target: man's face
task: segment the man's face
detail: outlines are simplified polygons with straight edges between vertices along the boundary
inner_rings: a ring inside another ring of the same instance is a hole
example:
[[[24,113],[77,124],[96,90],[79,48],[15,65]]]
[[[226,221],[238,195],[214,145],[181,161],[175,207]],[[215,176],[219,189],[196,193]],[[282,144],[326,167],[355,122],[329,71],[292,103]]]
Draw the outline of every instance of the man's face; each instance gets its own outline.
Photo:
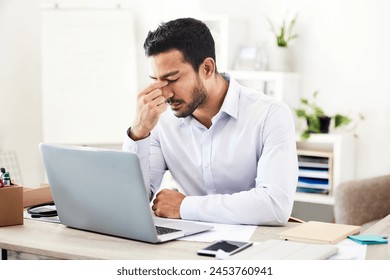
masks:
[[[197,108],[203,104],[207,96],[207,92],[203,85],[199,76],[188,62],[185,62],[182,53],[177,50],[171,50],[148,58],[150,75],[153,80],[168,81],[168,85],[161,88],[163,95],[167,100],[167,104],[169,104],[176,117],[186,117],[192,114]]]

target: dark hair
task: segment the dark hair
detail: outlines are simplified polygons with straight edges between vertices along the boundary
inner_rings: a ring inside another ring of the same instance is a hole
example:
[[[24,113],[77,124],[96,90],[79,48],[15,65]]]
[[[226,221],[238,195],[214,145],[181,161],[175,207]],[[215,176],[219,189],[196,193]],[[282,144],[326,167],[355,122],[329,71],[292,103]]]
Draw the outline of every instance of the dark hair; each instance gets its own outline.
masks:
[[[155,31],[149,31],[144,43],[144,50],[147,57],[159,54],[163,52],[175,49],[179,50],[183,55],[185,61],[190,63],[195,71],[198,72],[199,67],[206,57],[212,57],[216,63],[215,46],[214,40],[208,27],[201,21],[191,18],[182,18],[174,20],[165,23],[161,23]]]

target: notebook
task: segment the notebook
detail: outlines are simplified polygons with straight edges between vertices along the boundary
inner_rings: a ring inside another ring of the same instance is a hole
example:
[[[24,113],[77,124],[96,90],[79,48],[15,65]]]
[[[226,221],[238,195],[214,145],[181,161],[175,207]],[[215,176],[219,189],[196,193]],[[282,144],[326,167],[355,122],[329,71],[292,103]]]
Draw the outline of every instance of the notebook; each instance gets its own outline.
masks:
[[[347,225],[313,221],[309,221],[293,228],[287,230],[280,233],[279,238],[287,240],[298,241],[314,243],[320,243],[335,244],[341,241],[351,235],[359,233],[361,228],[360,226]]]
[[[46,144],[42,143],[40,149],[49,182],[60,221],[64,225],[74,228],[116,236],[153,243],[159,243],[208,230],[213,227],[179,220],[173,220],[155,219],[150,207],[149,197],[146,191],[138,157],[136,154],[120,151]]]
[[[237,260],[241,259],[250,260],[320,260],[327,259],[334,255],[338,252],[338,248],[334,245],[324,244],[310,244],[298,242],[271,239],[263,242],[258,245],[254,246],[236,254],[228,258]]]

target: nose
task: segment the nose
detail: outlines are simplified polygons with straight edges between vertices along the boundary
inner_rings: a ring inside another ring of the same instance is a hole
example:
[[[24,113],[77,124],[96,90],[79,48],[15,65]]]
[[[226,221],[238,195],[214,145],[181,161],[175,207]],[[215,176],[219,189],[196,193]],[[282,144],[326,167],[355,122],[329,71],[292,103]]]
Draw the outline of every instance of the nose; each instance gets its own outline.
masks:
[[[174,96],[173,95],[173,94],[171,89],[169,85],[168,85],[166,86],[165,86],[161,88],[162,94],[163,96],[166,100]]]

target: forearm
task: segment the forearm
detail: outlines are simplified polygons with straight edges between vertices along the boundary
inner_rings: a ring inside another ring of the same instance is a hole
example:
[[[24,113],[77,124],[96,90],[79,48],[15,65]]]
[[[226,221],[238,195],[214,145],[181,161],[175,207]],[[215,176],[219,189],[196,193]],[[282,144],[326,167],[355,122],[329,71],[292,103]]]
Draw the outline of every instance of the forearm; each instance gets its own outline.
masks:
[[[142,170],[146,190],[150,195],[150,200],[160,187],[163,177],[166,171],[166,165],[163,157],[161,153],[161,149],[158,141],[152,132],[149,137],[138,141],[133,141],[127,134],[123,143],[123,150],[137,154],[139,158],[141,170]]]
[[[142,171],[146,190],[152,196],[151,192],[150,181],[150,177],[149,172],[150,168],[149,153],[150,141],[150,137],[138,141],[134,141],[127,135],[126,135],[123,143],[122,150],[125,151],[137,154],[140,162],[140,166]]]
[[[182,219],[197,220],[201,221],[234,224],[267,225],[284,225],[290,216],[293,203],[293,195],[277,191],[270,192],[268,187],[257,187],[252,190],[228,195],[219,195],[197,196],[187,197],[183,200],[180,211]]]

